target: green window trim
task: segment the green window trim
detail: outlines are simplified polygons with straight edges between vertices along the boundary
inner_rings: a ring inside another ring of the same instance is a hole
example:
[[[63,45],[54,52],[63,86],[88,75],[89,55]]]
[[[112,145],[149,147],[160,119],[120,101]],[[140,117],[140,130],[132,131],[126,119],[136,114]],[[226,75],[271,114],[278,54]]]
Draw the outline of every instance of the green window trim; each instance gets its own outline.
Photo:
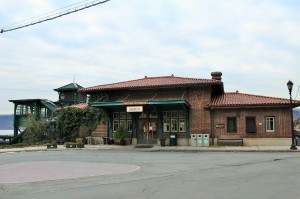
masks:
[[[268,133],[274,133],[276,130],[276,120],[275,116],[266,116],[265,119],[265,132]],[[269,128],[271,129],[268,129]]]

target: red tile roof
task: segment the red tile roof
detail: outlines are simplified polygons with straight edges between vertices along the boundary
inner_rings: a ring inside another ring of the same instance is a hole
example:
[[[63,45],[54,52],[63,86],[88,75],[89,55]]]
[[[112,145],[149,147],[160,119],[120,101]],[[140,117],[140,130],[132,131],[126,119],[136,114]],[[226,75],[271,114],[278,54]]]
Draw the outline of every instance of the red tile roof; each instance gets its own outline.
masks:
[[[229,93],[225,93],[222,95],[213,97],[212,99],[212,103],[207,106],[210,107],[228,107],[247,106],[265,106],[284,105],[288,105],[290,104],[290,100],[288,99],[271,97],[255,95],[247,94],[236,92],[227,92]],[[298,100],[293,100],[294,107],[295,106],[300,106],[300,101]]]
[[[83,109],[88,107],[88,103],[79,103],[81,104],[76,104],[69,106],[73,108],[78,108]]]
[[[99,91],[109,90],[126,89],[150,88],[161,87],[169,87],[190,86],[200,85],[211,84],[221,84],[222,82],[218,80],[209,79],[189,78],[177,77],[173,75],[169,76],[151,77],[144,76],[146,78],[134,80],[115,83],[96,86],[80,89],[80,92]]]

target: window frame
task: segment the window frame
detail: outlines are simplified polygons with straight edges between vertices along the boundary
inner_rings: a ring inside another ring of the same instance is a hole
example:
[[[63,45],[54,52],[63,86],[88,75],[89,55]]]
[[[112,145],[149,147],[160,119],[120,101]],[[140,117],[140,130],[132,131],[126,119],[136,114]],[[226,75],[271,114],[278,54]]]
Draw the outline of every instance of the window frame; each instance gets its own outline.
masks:
[[[247,133],[257,133],[257,132],[256,117],[252,116],[247,116],[245,119],[245,124],[246,130],[245,128],[246,132]],[[253,127],[255,127],[254,131],[252,131],[252,127],[247,126],[250,125],[251,123],[249,124],[249,123],[251,120],[254,121],[255,126]]]
[[[227,133],[237,133],[237,117],[227,117]],[[231,126],[229,122],[232,121],[233,121],[233,126],[232,124],[233,128],[231,130]]]
[[[274,116],[266,116],[265,119],[265,131],[268,133],[274,133],[276,128],[276,121]],[[271,119],[273,120],[272,123],[273,121],[272,130],[269,130],[268,127],[271,127],[270,123],[272,122],[267,120]]]

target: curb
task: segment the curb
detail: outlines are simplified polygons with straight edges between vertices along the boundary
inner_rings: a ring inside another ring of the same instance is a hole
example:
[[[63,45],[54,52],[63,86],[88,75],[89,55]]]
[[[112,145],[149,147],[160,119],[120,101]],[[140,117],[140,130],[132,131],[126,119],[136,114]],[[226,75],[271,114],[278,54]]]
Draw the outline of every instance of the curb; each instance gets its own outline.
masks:
[[[59,145],[58,148],[49,149],[45,146],[35,147],[17,148],[5,149],[0,149],[0,153],[6,153],[29,152],[44,152],[48,151],[83,150],[89,150],[93,151],[100,150],[106,150],[106,151],[110,150],[129,151],[152,152],[187,152],[191,153],[204,152],[271,152],[276,153],[276,152],[280,153],[287,152],[295,153],[300,152],[300,150],[291,150],[287,145],[286,149],[281,146],[277,146],[272,147],[270,146],[266,148],[262,147],[248,147],[244,148],[240,147],[214,147],[200,148],[196,148],[188,146],[170,147],[166,146],[166,147],[155,146],[151,148],[136,148],[132,145],[123,146],[113,145],[88,145],[84,148],[67,148],[63,145]]]

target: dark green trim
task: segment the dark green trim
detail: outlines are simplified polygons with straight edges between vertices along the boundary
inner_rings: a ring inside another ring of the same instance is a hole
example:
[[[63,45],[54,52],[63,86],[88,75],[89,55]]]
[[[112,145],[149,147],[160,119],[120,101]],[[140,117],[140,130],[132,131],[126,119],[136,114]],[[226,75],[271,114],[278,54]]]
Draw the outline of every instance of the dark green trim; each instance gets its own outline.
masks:
[[[122,106],[122,102],[96,102],[90,105],[93,107],[111,107]]]
[[[159,138],[163,138],[163,111],[158,111],[158,136]]]
[[[190,112],[187,108],[186,113],[186,138],[190,138],[190,117],[189,112]]]
[[[192,106],[185,100],[166,100],[164,101],[148,101],[148,103],[146,104],[153,105],[172,105],[183,104],[187,106],[189,108]]]
[[[189,108],[192,106],[185,100],[166,100],[164,101],[149,101],[146,103],[141,105],[143,105],[184,105]],[[122,103],[124,102],[96,102],[91,105],[93,107],[109,107],[126,106],[130,106]],[[141,104],[138,104],[136,105],[140,105]],[[132,105],[134,105],[133,103]]]
[[[137,138],[137,122],[138,114],[134,113],[132,113],[132,138]]]

